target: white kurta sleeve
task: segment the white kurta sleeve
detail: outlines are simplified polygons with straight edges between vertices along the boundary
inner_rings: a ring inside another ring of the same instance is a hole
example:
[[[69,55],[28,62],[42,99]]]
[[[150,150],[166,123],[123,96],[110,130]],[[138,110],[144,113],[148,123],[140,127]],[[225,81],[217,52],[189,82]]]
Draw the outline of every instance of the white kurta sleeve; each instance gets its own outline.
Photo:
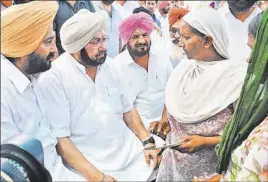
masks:
[[[8,104],[1,99],[1,141],[3,141],[20,133],[15,123],[14,122],[12,112]]]
[[[127,93],[124,84],[124,78],[122,74],[121,75],[122,70],[118,67],[118,63],[116,62],[112,62],[115,61],[111,59],[110,61],[109,59],[108,65],[111,70],[112,75],[115,82],[119,89],[120,93],[120,97],[123,108],[123,113],[125,113],[131,111],[134,107],[133,103],[131,102],[130,98]]]
[[[45,73],[40,77],[39,82],[41,89],[42,94],[44,99],[44,103],[46,108],[46,116],[48,121],[50,125],[51,132],[54,137],[68,137],[71,135],[70,130],[70,125],[71,121],[70,116],[70,106],[68,98],[66,93],[64,89],[63,82],[60,77],[55,73],[49,71]]]

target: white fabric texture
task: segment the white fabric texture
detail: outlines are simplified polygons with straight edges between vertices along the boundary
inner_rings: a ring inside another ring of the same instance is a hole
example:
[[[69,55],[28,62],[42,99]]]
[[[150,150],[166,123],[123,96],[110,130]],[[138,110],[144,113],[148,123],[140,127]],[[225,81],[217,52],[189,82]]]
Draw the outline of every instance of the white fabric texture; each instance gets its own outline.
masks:
[[[37,78],[32,77],[31,81],[21,72],[8,60],[3,56],[1,54],[1,142],[14,136],[20,134],[25,134],[34,137],[39,140],[42,144],[44,151],[44,163],[46,168],[48,169],[52,176],[53,180],[57,180],[57,176],[55,176],[54,170],[54,166],[57,162],[58,158],[55,147],[57,143],[57,139],[52,137],[46,117],[45,112],[41,112],[46,108],[43,108],[43,97],[42,97],[39,85],[37,83]]]
[[[255,6],[255,8],[253,12],[246,18],[244,22],[243,22],[238,19],[230,12],[229,7],[227,2],[226,2],[223,7],[217,10],[221,15],[223,20],[222,24],[226,27],[229,41],[229,44],[228,51],[230,55],[230,58],[236,61],[242,62],[246,62],[247,58],[251,57],[250,56],[251,50],[249,46],[247,45],[248,37],[248,27],[251,20],[262,11],[261,10],[258,6]]]
[[[207,62],[183,59],[173,72],[167,84],[166,93],[166,105],[168,111],[174,118],[182,123],[196,123],[207,119],[218,113],[236,101],[240,94],[246,73],[246,65],[237,63],[232,60],[226,60],[211,62]]]
[[[240,94],[243,83],[246,73],[246,64],[240,64],[230,59],[219,61],[209,62],[183,59],[173,72],[167,84],[166,93],[166,104],[168,112],[177,120],[182,123],[196,123],[207,119],[218,113],[237,100]],[[191,26],[203,33],[212,37],[213,39],[213,44],[218,53],[227,59],[229,56],[227,51],[228,47],[228,42],[226,32],[221,22],[221,18],[218,13],[218,12],[210,8],[199,8],[187,14],[183,19],[185,21]]]
[[[119,88],[119,83],[117,79],[117,73],[113,65],[112,60],[106,62],[102,65],[98,67],[95,82],[87,75],[85,67],[77,62],[71,55],[66,52],[53,62],[52,68],[41,76],[39,81],[45,98],[45,105],[49,107],[48,112],[48,120],[50,124],[53,136],[58,137],[69,137],[78,149],[86,158],[89,161],[100,170],[106,174],[110,174],[119,181],[125,180],[129,173],[123,173],[130,168],[134,168],[138,169],[142,167],[135,164],[146,163],[144,157],[141,161],[136,161],[138,157],[143,154],[143,148],[141,143],[134,133],[128,128],[123,120],[123,113],[128,112],[133,108],[131,104],[128,104],[127,100],[121,92]],[[76,175],[70,166],[66,165],[69,169],[67,171],[74,174],[63,174],[63,181],[74,181],[77,179],[71,177]],[[136,175],[139,179],[143,177],[143,181],[147,179],[152,171],[152,167],[147,167],[146,172]],[[138,178],[131,178],[130,181],[134,181]]]
[[[120,74],[121,84],[129,100],[134,106],[137,110],[142,119],[145,126],[148,129],[151,122],[161,119],[162,113],[164,107],[165,99],[165,92],[166,84],[173,70],[168,54],[161,52],[162,46],[156,45],[153,41],[153,44],[149,53],[149,59],[148,72],[142,67],[135,63],[128,50],[127,49],[116,57],[114,60],[114,64]]]
[[[204,34],[212,37],[213,39],[213,44],[218,53],[225,58],[229,58],[228,49],[228,36],[227,31],[223,23],[222,17],[220,16],[219,12],[211,8],[207,7],[203,7],[194,10],[186,14],[183,18],[183,20],[189,24],[192,27]]]
[[[64,23],[60,30],[60,35],[62,47],[69,53],[74,53],[78,52],[84,47],[85,47],[98,31],[102,31],[107,32],[107,25],[106,23],[108,22],[107,15],[105,11],[101,11],[94,13],[93,13],[86,9],[81,9],[79,12],[74,15]]]

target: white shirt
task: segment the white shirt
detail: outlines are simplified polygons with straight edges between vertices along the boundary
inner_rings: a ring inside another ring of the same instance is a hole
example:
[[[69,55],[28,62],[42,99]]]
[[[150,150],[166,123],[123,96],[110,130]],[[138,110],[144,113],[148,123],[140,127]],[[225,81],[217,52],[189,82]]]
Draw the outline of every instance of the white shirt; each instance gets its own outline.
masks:
[[[52,174],[53,170],[52,169],[57,159],[57,155],[55,147],[57,140],[50,135],[49,126],[47,122],[46,117],[42,111],[43,101],[41,94],[40,89],[37,83],[37,79],[32,76],[32,82],[8,60],[3,56],[1,54],[1,142],[12,137],[19,134],[24,134],[29,135],[41,141],[44,151],[45,166]]]
[[[116,1],[114,1],[113,4],[115,9],[120,12],[122,19],[124,19],[133,14],[133,10],[136,8],[140,7],[140,4],[138,2],[134,1],[126,1],[124,5],[122,6]]]
[[[107,55],[112,58],[113,58],[119,54],[120,45],[119,44],[119,38],[120,40],[119,33],[119,24],[121,23],[122,19],[121,15],[117,9],[112,4],[111,16],[107,14],[107,17],[109,21],[107,23],[108,30],[107,31],[109,39],[108,44]],[[100,2],[97,1],[93,1],[95,8],[96,12],[97,11],[103,10],[103,8],[100,3]]]
[[[80,64],[68,53],[64,53],[56,60],[55,60],[51,69],[40,77],[40,84],[44,89],[44,96],[46,100],[46,105],[49,106],[48,115],[53,136],[58,137],[69,137],[81,153],[94,165],[106,174],[110,174],[118,180],[127,180],[128,171],[123,174],[120,172],[131,166],[142,153],[142,144],[126,125],[123,120],[123,113],[130,111],[133,107],[127,101],[121,93],[118,86],[118,82],[115,77],[116,73],[112,65],[107,62],[98,67],[95,83],[92,80],[86,73],[85,67]],[[151,174],[147,173],[147,178]],[[132,180],[138,179],[134,177]]]
[[[165,90],[166,84],[171,73],[173,69],[168,55],[158,49],[159,47],[152,46],[149,55],[149,61],[148,72],[143,68],[134,62],[127,49],[116,57],[114,60],[114,64],[120,72],[121,83],[124,90],[132,104],[134,105],[141,117],[146,128],[149,128],[150,123],[155,119],[161,119],[162,113],[164,107],[165,97]]]
[[[232,60],[233,59],[239,61],[245,62],[250,55],[251,51],[250,47],[247,45],[248,39],[248,27],[250,22],[254,17],[260,13],[261,13],[261,9],[257,6],[255,6],[255,8],[253,12],[249,15],[247,19],[243,22],[239,20],[230,12],[229,8],[228,3],[225,3],[223,7],[218,9],[222,16],[225,21],[226,26],[228,33],[229,44],[229,48],[228,50]]]
[[[166,17],[164,17],[160,14],[161,15],[157,18],[160,20],[161,24],[162,37],[165,42],[165,44],[168,44],[170,41],[169,24],[168,17],[169,16],[167,13]]]

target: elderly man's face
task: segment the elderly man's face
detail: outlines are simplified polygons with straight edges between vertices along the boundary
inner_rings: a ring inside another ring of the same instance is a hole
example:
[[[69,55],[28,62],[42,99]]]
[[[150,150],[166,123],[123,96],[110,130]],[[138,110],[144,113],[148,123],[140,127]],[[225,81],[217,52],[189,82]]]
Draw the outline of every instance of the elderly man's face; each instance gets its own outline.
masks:
[[[39,47],[25,59],[24,63],[22,67],[22,72],[23,72],[28,75],[30,75],[46,71],[51,68],[51,60],[54,56],[54,52],[55,52],[53,44],[53,40],[55,36],[52,26],[51,26],[48,32],[48,33]]]
[[[154,14],[156,7],[156,2],[154,1],[146,1],[146,9],[147,9],[153,14]]]
[[[178,45],[179,43],[180,35],[179,24],[180,26],[179,22],[177,22],[173,24],[170,30],[170,37],[173,44]]]
[[[150,36],[146,31],[139,29],[137,29],[132,35],[128,43],[127,42],[127,47],[131,55],[138,57],[140,57],[144,56],[149,53],[151,44]]]
[[[81,50],[81,60],[86,67],[86,65],[91,66],[97,66],[104,63],[106,59],[107,53],[106,45],[108,40],[108,39],[102,31],[98,31],[100,32],[97,32],[90,42],[86,45],[84,49]]]

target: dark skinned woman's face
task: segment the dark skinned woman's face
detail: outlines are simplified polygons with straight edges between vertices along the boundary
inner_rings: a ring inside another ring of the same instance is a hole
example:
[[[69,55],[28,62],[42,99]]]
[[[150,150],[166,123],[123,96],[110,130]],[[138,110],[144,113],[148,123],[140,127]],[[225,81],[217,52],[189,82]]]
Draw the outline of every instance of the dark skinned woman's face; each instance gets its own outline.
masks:
[[[203,56],[203,52],[205,48],[204,42],[202,38],[203,37],[201,37],[193,32],[192,31],[190,27],[186,22],[182,21],[180,23],[180,37],[179,46],[182,47],[185,52],[188,59],[190,59],[201,60]]]

